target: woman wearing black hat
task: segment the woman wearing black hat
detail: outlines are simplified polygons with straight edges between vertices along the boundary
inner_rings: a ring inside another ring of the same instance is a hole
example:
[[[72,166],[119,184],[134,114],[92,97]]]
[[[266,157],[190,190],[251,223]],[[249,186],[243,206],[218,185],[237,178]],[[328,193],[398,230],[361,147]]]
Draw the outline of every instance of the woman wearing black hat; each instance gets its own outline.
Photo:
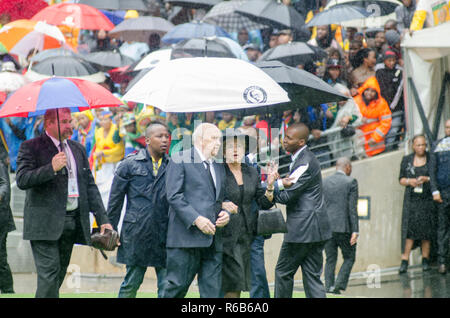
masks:
[[[347,86],[347,84],[343,77],[345,77],[343,73],[344,71],[338,59],[328,59],[326,66],[326,69],[323,78],[324,81],[332,86],[333,86],[338,83],[342,84],[346,86]]]
[[[272,206],[274,183],[277,176],[277,168],[270,169],[267,181],[267,189],[262,188],[259,175],[256,169],[244,163],[244,157],[249,146],[251,137],[238,133],[224,135],[223,145],[224,161],[226,173],[225,190],[226,188],[226,198],[239,207],[237,213],[231,215],[229,224],[223,228],[223,244],[222,283],[222,289],[225,298],[236,298],[240,297],[240,291],[250,291],[250,247],[256,233],[257,215],[252,206],[253,202],[256,201],[261,209],[268,209]]]

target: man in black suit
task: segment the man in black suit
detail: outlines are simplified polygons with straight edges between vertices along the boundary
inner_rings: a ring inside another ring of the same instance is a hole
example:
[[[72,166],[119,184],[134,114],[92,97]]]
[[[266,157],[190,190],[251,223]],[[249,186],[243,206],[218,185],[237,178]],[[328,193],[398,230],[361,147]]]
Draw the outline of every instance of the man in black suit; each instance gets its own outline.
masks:
[[[333,293],[340,294],[340,291],[346,289],[351,270],[355,261],[356,249],[356,244],[359,230],[357,209],[358,191],[358,181],[350,176],[352,171],[351,161],[347,158],[343,157],[337,160],[336,165],[336,173],[324,179],[323,186],[326,208],[330,222],[332,233],[332,237],[325,245],[326,260],[325,271],[325,285],[327,290]],[[335,282],[335,271],[339,247],[341,249],[344,260]]]
[[[284,237],[275,271],[275,298],[288,298],[292,297],[294,275],[301,266],[303,282],[306,297],[311,298],[326,297],[325,289],[320,279],[323,262],[322,252],[326,241],[331,238],[331,232],[322,192],[322,180],[319,162],[306,145],[309,135],[309,130],[307,126],[301,123],[290,125],[285,134],[283,145],[286,151],[292,154],[292,162],[290,166],[290,176],[278,182],[278,190],[275,196],[275,201],[287,205],[287,225],[288,231]]]
[[[220,147],[222,134],[216,126],[204,122],[196,128],[192,136],[194,147],[188,150],[173,155],[166,170],[166,190],[169,207],[169,215],[167,239],[167,279],[163,298],[180,298],[185,296],[196,274],[198,274],[200,297],[219,297],[221,290],[222,252],[222,241],[221,228],[229,222],[229,213],[223,209],[225,172],[223,165],[216,163],[212,159],[218,152]]]
[[[107,228],[111,229],[101,198],[90,169],[85,149],[82,145],[69,139],[72,133],[70,108],[59,109],[59,124],[57,118],[56,110],[50,110],[45,113],[44,122],[45,133],[41,136],[22,143],[18,155],[16,181],[19,188],[26,191],[26,195],[24,211],[24,220],[23,239],[30,241],[38,276],[36,297],[46,297],[55,298],[59,297],[59,289],[64,279],[74,243],[90,245],[90,231],[89,212],[93,212],[102,232]]]
[[[10,206],[10,194],[11,194],[9,173],[8,164],[9,159],[7,151],[0,151],[0,293],[14,293],[12,272],[7,261],[7,237],[8,233],[16,229],[12,212]]]

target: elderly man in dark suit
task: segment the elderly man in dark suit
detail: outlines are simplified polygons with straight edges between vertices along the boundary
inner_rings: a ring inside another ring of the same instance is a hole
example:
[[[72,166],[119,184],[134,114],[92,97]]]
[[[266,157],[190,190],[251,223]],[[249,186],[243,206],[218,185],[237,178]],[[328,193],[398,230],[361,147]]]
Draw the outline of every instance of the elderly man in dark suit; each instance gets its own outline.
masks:
[[[225,173],[224,166],[211,160],[218,152],[220,147],[222,134],[216,126],[208,123],[203,123],[196,128],[192,136],[194,147],[190,149],[173,155],[167,168],[166,181],[166,189],[169,206],[169,217],[167,239],[167,279],[163,297],[170,298],[180,298],[185,296],[196,274],[198,274],[200,297],[220,297],[221,287],[222,255],[223,248],[221,228],[229,222],[229,212],[222,209],[225,191],[224,187]]]
[[[318,161],[314,155],[308,148],[306,144],[309,136],[309,130],[307,126],[301,123],[291,124],[287,130],[283,141],[283,145],[286,151],[292,154],[292,162],[289,170],[290,176],[278,181],[279,191],[275,195],[275,201],[287,205],[287,232],[284,237],[275,271],[275,298],[292,298],[294,275],[301,266],[303,282],[306,298],[322,298],[326,297],[325,289],[320,279],[322,271],[323,259],[322,252],[326,241],[331,238],[331,234],[329,222],[325,207],[322,191],[322,182],[320,166]]]
[[[72,133],[70,108],[59,109],[59,121],[58,123],[56,110],[47,111],[44,118],[45,133],[41,136],[22,143],[18,155],[16,181],[19,188],[26,191],[26,195],[24,211],[24,220],[23,239],[30,241],[38,276],[36,297],[44,297],[55,298],[59,297],[59,289],[64,280],[74,244],[90,244],[90,229],[89,212],[93,212],[102,232],[107,228],[111,229],[101,198],[90,169],[85,149],[82,145],[69,139]]]
[[[326,208],[329,217],[332,233],[332,237],[325,245],[326,258],[325,273],[325,285],[327,290],[332,293],[340,294],[340,291],[346,289],[351,270],[355,261],[356,249],[356,244],[359,230],[357,209],[358,191],[358,184],[356,179],[350,177],[352,169],[351,161],[345,157],[337,159],[336,166],[336,173],[324,179],[323,186]],[[338,252],[338,248],[341,249],[344,260],[335,282],[335,272]]]

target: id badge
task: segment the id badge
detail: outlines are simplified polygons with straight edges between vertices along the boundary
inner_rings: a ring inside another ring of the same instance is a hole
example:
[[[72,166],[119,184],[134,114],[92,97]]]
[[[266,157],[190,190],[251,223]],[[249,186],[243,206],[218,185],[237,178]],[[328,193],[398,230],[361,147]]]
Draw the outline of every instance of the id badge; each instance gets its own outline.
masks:
[[[79,196],[77,180],[74,178],[69,178],[68,181],[68,197],[73,198],[78,198]]]

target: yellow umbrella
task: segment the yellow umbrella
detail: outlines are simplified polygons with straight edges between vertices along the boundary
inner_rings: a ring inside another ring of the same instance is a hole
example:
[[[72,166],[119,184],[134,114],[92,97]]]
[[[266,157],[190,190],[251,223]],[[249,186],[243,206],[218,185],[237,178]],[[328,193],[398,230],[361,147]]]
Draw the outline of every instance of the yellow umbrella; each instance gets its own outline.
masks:
[[[0,30],[0,43],[9,53],[23,56],[27,56],[30,50],[39,50],[41,51],[47,49],[60,47],[65,41],[64,35],[62,33],[56,26],[50,25],[42,21],[35,21],[24,19],[14,21],[3,26]]]

